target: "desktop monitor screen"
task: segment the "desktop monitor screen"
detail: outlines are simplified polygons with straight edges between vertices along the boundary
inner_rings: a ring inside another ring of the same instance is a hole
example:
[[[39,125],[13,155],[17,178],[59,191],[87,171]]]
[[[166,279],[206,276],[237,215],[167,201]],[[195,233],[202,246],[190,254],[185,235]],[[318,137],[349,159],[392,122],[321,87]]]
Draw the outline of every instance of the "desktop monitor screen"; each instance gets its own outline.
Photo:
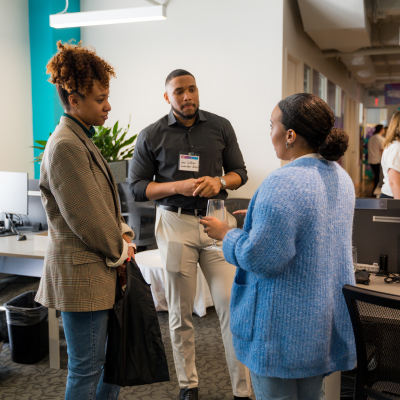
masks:
[[[28,215],[28,174],[26,173],[0,171],[0,186],[1,190],[0,203],[0,212],[11,214],[15,214]]]
[[[380,259],[380,255],[388,255],[388,272],[396,273],[400,273],[400,200],[382,199],[368,199],[360,198],[356,200],[353,231],[353,244],[357,249],[357,263],[368,264],[379,263]]]

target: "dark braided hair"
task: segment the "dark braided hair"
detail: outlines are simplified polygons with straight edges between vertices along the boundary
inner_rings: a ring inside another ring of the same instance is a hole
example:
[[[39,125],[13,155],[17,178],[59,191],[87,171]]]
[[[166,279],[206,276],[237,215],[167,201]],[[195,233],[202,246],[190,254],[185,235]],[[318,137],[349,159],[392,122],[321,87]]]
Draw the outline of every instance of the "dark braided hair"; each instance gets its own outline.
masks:
[[[348,135],[342,130],[334,127],[335,118],[334,114],[330,108],[322,99],[315,95],[307,93],[300,93],[287,97],[279,102],[278,106],[281,111],[280,121],[286,130],[292,129],[305,140],[312,149],[317,149],[320,155],[328,160],[336,161],[346,152],[348,145]]]

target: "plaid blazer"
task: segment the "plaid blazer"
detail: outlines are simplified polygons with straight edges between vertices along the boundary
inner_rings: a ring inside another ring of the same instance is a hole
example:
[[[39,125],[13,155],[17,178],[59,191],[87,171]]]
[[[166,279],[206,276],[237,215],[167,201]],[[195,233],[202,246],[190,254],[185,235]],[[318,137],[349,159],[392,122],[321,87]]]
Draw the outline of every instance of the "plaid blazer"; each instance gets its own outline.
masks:
[[[66,117],[61,117],[60,123],[50,137],[46,147],[41,165],[40,186],[42,201],[47,214],[49,234],[49,241],[45,256],[44,268],[36,298],[36,301],[47,307],[70,312],[98,311],[112,308],[115,300],[116,269],[107,266],[106,259],[116,262],[120,258],[124,247],[122,234],[126,233],[133,239],[133,232],[123,221],[120,211],[117,188],[113,176],[99,150],[87,136],[78,124]]]

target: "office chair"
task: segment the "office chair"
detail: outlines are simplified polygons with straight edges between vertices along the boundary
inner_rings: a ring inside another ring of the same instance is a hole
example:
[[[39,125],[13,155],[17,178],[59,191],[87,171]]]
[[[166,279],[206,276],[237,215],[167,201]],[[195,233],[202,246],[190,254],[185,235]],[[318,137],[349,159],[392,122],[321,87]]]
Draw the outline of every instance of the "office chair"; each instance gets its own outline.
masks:
[[[400,398],[400,296],[392,295],[351,286],[346,284],[342,289],[351,319],[355,337],[357,356],[357,367],[354,398],[356,400],[374,399],[381,400],[395,400]]]
[[[155,232],[154,233],[155,227],[156,213],[155,204],[153,201],[141,202],[135,202],[130,191],[128,182],[118,183],[118,191],[120,203],[121,213],[127,223],[135,233],[135,238],[131,241],[136,244],[138,248],[138,251],[148,247],[156,245]]]
[[[250,199],[236,198],[232,198],[234,199],[226,199],[225,202],[226,210],[231,214],[235,211],[243,209],[247,209],[250,201]],[[234,215],[237,221],[237,228],[242,228],[244,223],[245,216],[243,215]]]

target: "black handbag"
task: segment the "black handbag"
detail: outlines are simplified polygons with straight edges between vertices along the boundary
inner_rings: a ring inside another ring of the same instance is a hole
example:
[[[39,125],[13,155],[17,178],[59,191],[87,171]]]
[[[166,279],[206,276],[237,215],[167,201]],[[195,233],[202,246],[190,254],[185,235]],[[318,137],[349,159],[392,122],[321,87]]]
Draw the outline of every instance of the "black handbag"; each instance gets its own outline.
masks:
[[[104,368],[104,382],[121,386],[134,386],[169,381],[169,374],[166,356],[162,340],[160,328],[149,284],[145,281],[134,259],[126,264],[127,280],[126,291],[122,290],[121,285],[117,279],[116,301],[112,310],[110,310],[108,324],[108,335],[106,355],[106,362]]]

